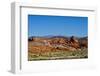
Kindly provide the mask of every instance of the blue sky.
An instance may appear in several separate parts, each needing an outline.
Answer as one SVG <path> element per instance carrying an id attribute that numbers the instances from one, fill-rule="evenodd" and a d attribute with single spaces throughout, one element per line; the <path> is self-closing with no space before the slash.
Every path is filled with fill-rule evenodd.
<path id="1" fill-rule="evenodd" d="M 69 36 L 74 36 L 81 37 L 88 36 L 88 17 L 82 17 L 68 16 L 54 16 L 40 15 L 28 15 L 28 37 L 33 36 L 43 36 L 52 35 L 56 36 L 54 35 Z"/>

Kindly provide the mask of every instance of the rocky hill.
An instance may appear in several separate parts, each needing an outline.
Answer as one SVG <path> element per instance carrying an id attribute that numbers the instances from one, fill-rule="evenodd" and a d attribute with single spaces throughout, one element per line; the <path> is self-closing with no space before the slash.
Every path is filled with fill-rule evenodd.
<path id="1" fill-rule="evenodd" d="M 88 37 L 81 37 L 81 38 L 73 36 L 69 37 L 61 36 L 45 36 L 43 37 L 36 36 L 32 37 L 29 37 L 28 40 L 28 60 L 39 60 L 44 59 L 42 60 L 47 59 L 47 60 L 50 59 L 61 59 L 65 58 L 63 59 L 68 58 L 68 59 L 71 58 L 86 58 L 88 57 L 87 53 L 88 55 Z"/>
<path id="2" fill-rule="evenodd" d="M 50 37 L 31 37 L 28 39 L 29 43 L 29 45 L 30 45 L 34 47 L 35 46 L 42 46 L 46 47 L 44 46 L 58 49 L 59 47 L 59 49 L 62 48 L 60 49 L 74 50 L 80 49 L 84 47 L 85 48 L 89 47 L 88 46 L 88 38 L 86 37 L 78 38 L 73 36 L 71 37 L 57 36 L 54 36 Z M 46 48 L 49 49 L 51 48 Z"/>

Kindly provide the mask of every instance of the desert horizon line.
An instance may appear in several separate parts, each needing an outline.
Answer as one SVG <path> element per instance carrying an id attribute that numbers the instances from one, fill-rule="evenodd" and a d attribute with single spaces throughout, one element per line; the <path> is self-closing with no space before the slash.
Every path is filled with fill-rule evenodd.
<path id="1" fill-rule="evenodd" d="M 33 36 L 28 36 L 28 38 L 33 37 L 52 37 L 56 36 L 67 37 L 72 37 L 72 36 L 80 38 L 85 37 L 89 37 L 87 35 L 85 36 L 77 36 L 73 35 L 67 36 L 69 35 L 64 36 L 66 35 L 45 35 L 39 36 L 41 35 L 31 35 Z"/>

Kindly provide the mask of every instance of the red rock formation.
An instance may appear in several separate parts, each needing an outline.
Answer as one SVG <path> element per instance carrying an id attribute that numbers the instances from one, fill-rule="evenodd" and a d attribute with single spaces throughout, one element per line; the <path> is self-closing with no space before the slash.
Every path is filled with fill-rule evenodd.
<path id="1" fill-rule="evenodd" d="M 65 38 L 60 38 L 62 37 L 58 38 L 60 37 L 56 38 L 58 37 L 54 38 L 34 38 L 29 40 L 29 45 L 28 50 L 33 53 L 46 52 L 55 51 L 59 51 L 57 50 L 62 51 L 62 50 L 67 51 L 74 51 L 81 48 L 82 47 L 83 47 L 87 48 L 88 46 L 87 40 L 80 40 L 80 41 L 73 36 L 69 39 Z M 36 43 L 40 45 L 32 45 L 33 42 L 35 44 Z"/>

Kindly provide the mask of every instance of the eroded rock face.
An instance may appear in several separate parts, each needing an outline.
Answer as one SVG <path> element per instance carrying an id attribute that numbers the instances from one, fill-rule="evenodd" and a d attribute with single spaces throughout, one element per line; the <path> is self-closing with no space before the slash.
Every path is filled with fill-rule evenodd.
<path id="1" fill-rule="evenodd" d="M 67 40 L 62 38 L 55 38 L 50 40 L 49 39 L 49 43 L 52 45 L 53 44 L 63 44 L 61 45 L 66 44 L 67 44 Z"/>
<path id="2" fill-rule="evenodd" d="M 76 49 L 80 47 L 78 40 L 74 38 L 76 37 L 72 36 L 70 39 L 70 46 L 76 48 Z"/>
<path id="3" fill-rule="evenodd" d="M 53 38 L 55 37 L 51 38 L 42 38 L 44 37 L 40 38 L 36 37 L 38 38 L 31 38 L 27 39 L 29 40 L 29 46 L 32 46 L 30 47 L 29 48 L 29 49 L 33 49 L 35 52 L 35 50 L 44 51 L 42 52 L 47 51 L 53 51 L 62 50 L 71 51 L 75 51 L 79 49 L 79 51 L 82 47 L 87 48 L 88 46 L 88 39 L 86 38 L 80 38 L 78 39 L 73 36 L 69 38 L 70 39 L 63 37 L 59 37 Z M 32 45 L 33 44 L 35 45 Z"/>
<path id="4" fill-rule="evenodd" d="M 88 42 L 86 40 L 82 40 L 80 43 L 80 47 L 84 47 L 88 48 Z"/>

